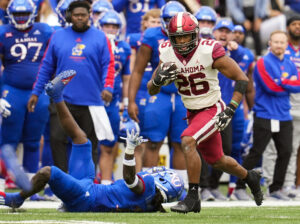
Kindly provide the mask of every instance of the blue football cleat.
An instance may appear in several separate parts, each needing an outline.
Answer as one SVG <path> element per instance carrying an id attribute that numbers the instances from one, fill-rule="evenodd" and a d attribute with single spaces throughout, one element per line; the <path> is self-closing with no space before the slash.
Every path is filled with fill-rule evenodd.
<path id="1" fill-rule="evenodd" d="M 45 85 L 45 89 L 48 95 L 53 99 L 55 103 L 61 102 L 63 100 L 62 96 L 62 92 L 66 84 L 67 85 L 69 83 L 76 74 L 77 73 L 73 70 L 67 70 L 63 72 L 62 72 L 59 74 L 51 81 Z"/>
<path id="2" fill-rule="evenodd" d="M 2 158 L 6 166 L 7 171 L 9 174 L 9 175 L 18 186 L 25 191 L 30 191 L 32 187 L 32 186 L 28 178 L 28 177 L 24 171 L 23 167 L 20 165 L 15 154 L 14 149 L 11 145 L 10 145 L 7 144 L 2 146 L 1 151 Z"/>
<path id="3" fill-rule="evenodd" d="M 4 205 L 8 206 L 12 208 L 18 208 L 24 203 L 24 199 L 21 197 L 20 193 L 8 193 L 0 192 L 0 205 Z"/>

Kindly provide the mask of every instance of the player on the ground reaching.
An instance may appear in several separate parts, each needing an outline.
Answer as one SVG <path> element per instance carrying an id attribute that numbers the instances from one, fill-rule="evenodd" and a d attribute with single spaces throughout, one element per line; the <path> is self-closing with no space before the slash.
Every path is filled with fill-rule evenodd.
<path id="1" fill-rule="evenodd" d="M 127 133 L 125 155 L 123 161 L 123 172 L 124 180 L 119 180 L 110 185 L 94 184 L 95 171 L 91 153 L 92 145 L 82 130 L 75 121 L 62 98 L 62 92 L 65 85 L 75 76 L 75 70 L 68 70 L 60 74 L 45 87 L 48 95 L 52 98 L 55 103 L 61 124 L 65 131 L 72 140 L 72 150 L 69 167 L 69 174 L 67 174 L 55 166 L 46 166 L 39 170 L 32 180 L 32 190 L 13 193 L 8 193 L 0 192 L 0 204 L 16 208 L 21 206 L 26 198 L 33 194 L 40 191 L 48 183 L 56 196 L 62 200 L 67 211 L 72 212 L 89 212 L 125 211 L 140 212 L 163 211 L 162 203 L 177 200 L 183 192 L 183 182 L 175 172 L 162 167 L 156 167 L 144 172 L 135 173 L 134 148 L 145 140 L 133 131 Z"/>
<path id="2" fill-rule="evenodd" d="M 188 111 L 187 116 L 189 126 L 184 131 L 181 136 L 182 144 L 188 172 L 189 186 L 188 194 L 185 199 L 176 205 L 171 207 L 171 211 L 186 213 L 187 212 L 200 212 L 201 205 L 198 193 L 201 164 L 199 155 L 197 151 L 198 149 L 205 160 L 215 168 L 219 169 L 244 179 L 250 188 L 257 205 L 261 205 L 263 198 L 263 194 L 260 188 L 260 180 L 261 176 L 255 171 L 248 171 L 238 164 L 233 158 L 224 155 L 222 150 L 221 137 L 219 131 L 223 130 L 229 123 L 246 90 L 248 79 L 233 60 L 226 56 L 223 47 L 213 40 L 199 39 L 199 31 L 197 19 L 189 13 L 185 12 L 180 12 L 171 19 L 169 24 L 168 33 L 170 41 L 167 41 L 160 45 L 160 62 L 152 78 L 148 83 L 148 90 L 151 95 L 157 94 L 160 90 L 161 86 L 168 84 L 174 81 L 182 98 L 184 104 Z M 220 88 L 218 84 L 218 71 L 230 78 L 236 81 L 235 88 L 232 99 L 226 107 L 221 98 Z"/>

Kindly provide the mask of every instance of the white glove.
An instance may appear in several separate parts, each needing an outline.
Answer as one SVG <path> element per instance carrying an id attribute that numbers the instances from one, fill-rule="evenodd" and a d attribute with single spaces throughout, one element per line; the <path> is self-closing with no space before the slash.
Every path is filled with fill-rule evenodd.
<path id="1" fill-rule="evenodd" d="M 1 116 L 5 118 L 11 115 L 11 113 L 9 109 L 7 109 L 11 107 L 11 106 L 5 99 L 1 98 L 0 101 L 0 114 L 3 115 Z"/>
<path id="2" fill-rule="evenodd" d="M 128 129 L 126 130 L 127 136 L 126 138 L 122 137 L 121 138 L 126 140 L 126 146 L 125 153 L 130 154 L 134 154 L 134 151 L 136 147 L 137 146 L 144 142 L 145 142 L 149 141 L 147 139 L 143 139 L 143 136 L 139 136 L 139 132 L 135 133 L 134 129 L 131 130 L 131 134 Z"/>

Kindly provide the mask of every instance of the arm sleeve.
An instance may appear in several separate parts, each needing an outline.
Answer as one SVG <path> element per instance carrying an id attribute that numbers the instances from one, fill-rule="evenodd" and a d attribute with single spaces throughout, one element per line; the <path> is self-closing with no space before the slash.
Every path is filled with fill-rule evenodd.
<path id="1" fill-rule="evenodd" d="M 281 81 L 279 80 L 275 80 L 270 74 L 266 68 L 263 58 L 262 58 L 258 60 L 254 70 L 254 76 L 255 80 L 257 83 L 256 88 L 261 88 L 266 92 L 269 94 L 276 96 L 281 96 L 286 95 L 285 89 L 281 87 Z"/>
<path id="2" fill-rule="evenodd" d="M 225 50 L 223 46 L 221 44 L 217 43 L 214 45 L 214 46 L 212 54 L 212 57 L 214 61 L 218 58 L 224 56 L 225 56 Z"/>
<path id="3" fill-rule="evenodd" d="M 34 84 L 32 94 L 34 94 L 38 96 L 43 92 L 45 84 L 50 80 L 52 76 L 55 72 L 56 71 L 57 59 L 54 49 L 54 45 L 55 41 L 53 37 L 53 35 L 48 46 L 44 54 L 44 56 L 40 65 L 39 70 L 36 81 Z"/>
<path id="4" fill-rule="evenodd" d="M 102 59 L 103 77 L 103 83 L 104 89 L 109 91 L 112 92 L 113 92 L 114 82 L 114 76 L 115 72 L 114 65 L 114 56 L 112 52 L 110 41 L 105 37 L 107 44 L 105 45 L 104 43 L 103 47 L 104 46 L 103 56 L 106 56 L 101 58 Z"/>

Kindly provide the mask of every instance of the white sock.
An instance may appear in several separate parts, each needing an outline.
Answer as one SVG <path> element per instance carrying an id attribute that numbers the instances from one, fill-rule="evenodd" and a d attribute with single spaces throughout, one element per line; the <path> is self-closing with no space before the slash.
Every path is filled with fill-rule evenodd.
<path id="1" fill-rule="evenodd" d="M 0 190 L 1 192 L 5 192 L 5 179 L 1 178 L 0 179 Z"/>
<path id="2" fill-rule="evenodd" d="M 101 180 L 101 184 L 105 185 L 109 185 L 113 183 L 112 182 L 111 180 Z"/>

